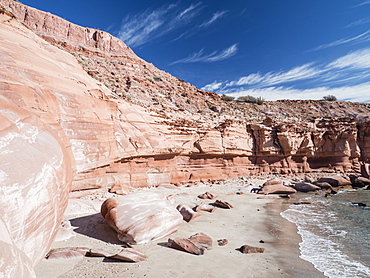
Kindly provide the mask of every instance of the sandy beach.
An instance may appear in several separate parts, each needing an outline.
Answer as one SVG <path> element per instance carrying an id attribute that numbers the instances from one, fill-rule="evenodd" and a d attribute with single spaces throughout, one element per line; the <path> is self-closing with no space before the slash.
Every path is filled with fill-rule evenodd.
<path id="1" fill-rule="evenodd" d="M 203 203 L 212 203 L 212 200 L 203 200 L 196 197 L 200 194 L 209 191 L 216 193 L 219 199 L 230 203 L 235 207 L 231 209 L 217 208 L 213 213 L 205 212 L 188 223 L 184 221 L 177 232 L 162 239 L 133 247 L 147 255 L 147 259 L 139 263 L 127 263 L 99 257 L 86 257 L 74 259 L 60 259 L 50 260 L 44 259 L 36 268 L 36 273 L 38 278 L 55 277 L 325 277 L 309 263 L 300 259 L 298 245 L 300 238 L 296 231 L 295 225 L 282 218 L 279 214 L 289 200 L 285 199 L 261 199 L 261 195 L 250 193 L 249 183 L 257 186 L 263 183 L 264 179 L 247 180 L 237 179 L 210 185 L 201 183 L 191 186 L 186 186 L 175 188 L 146 188 L 137 190 L 155 191 L 168 195 L 172 194 L 176 196 L 174 205 L 185 204 L 191 207 Z M 112 252 L 117 252 L 122 249 L 122 243 L 117 239 L 116 232 L 106 224 L 99 211 L 101 203 L 107 198 L 113 195 L 109 193 L 100 193 L 78 199 L 71 199 L 64 218 L 70 222 L 74 230 L 69 234 L 59 236 L 59 241 L 54 241 L 53 248 L 66 247 L 83 247 L 94 248 Z M 213 239 L 213 248 L 198 256 L 166 247 L 168 238 L 179 237 L 186 238 L 201 231 Z M 265 248 L 265 253 L 243 254 L 236 249 L 245 244 Z M 228 244 L 224 246 L 218 246 L 217 239 L 228 239 Z"/>

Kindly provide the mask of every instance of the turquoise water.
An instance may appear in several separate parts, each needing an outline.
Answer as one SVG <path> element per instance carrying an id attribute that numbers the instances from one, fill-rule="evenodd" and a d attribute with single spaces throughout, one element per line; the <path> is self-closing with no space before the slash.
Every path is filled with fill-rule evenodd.
<path id="1" fill-rule="evenodd" d="M 351 190 L 342 191 L 330 198 L 311 194 L 307 194 L 302 201 L 312 202 L 310 204 L 294 205 L 290 205 L 289 209 L 281 213 L 283 217 L 297 225 L 298 231 L 302 238 L 300 245 L 301 258 L 310 262 L 320 271 L 329 277 L 341 278 L 356 277 L 361 278 L 370 277 L 370 190 Z M 367 204 L 367 208 L 352 204 L 354 202 Z"/>

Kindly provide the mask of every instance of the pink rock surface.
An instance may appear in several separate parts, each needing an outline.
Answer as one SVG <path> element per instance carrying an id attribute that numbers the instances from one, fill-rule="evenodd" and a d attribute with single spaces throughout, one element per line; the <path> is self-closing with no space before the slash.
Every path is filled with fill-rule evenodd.
<path id="1" fill-rule="evenodd" d="M 55 132 L 49 129 L 35 116 L 2 97 L 0 103 L 0 205 L 2 224 L 0 233 L 6 233 L 8 238 L 5 242 L 0 255 L 0 260 L 6 260 L 9 264 L 0 264 L 0 272 L 19 271 L 20 266 L 17 260 L 9 261 L 8 257 L 11 253 L 26 258 L 23 272 L 31 269 L 44 257 L 55 237 L 62 219 L 63 213 L 67 205 L 68 195 L 71 188 L 72 174 L 72 164 L 64 145 L 55 136 Z"/>
<path id="2" fill-rule="evenodd" d="M 229 209 L 234 208 L 231 204 L 225 201 L 220 200 L 216 200 L 213 204 L 214 206 L 222 208 Z"/>
<path id="3" fill-rule="evenodd" d="M 263 195 L 272 194 L 292 194 L 297 192 L 294 188 L 286 186 L 282 184 L 271 184 L 269 185 L 264 185 L 260 191 L 259 190 L 258 194 L 265 194 Z"/>
<path id="4" fill-rule="evenodd" d="M 361 150 L 364 158 L 370 155 L 370 128 L 365 122 L 357 126 L 356 121 L 346 118 L 321 119 L 319 114 L 315 121 L 304 120 L 296 122 L 286 119 L 273 120 L 267 117 L 262 121 L 249 121 L 235 116 L 236 108 L 222 102 L 216 94 L 203 92 L 144 61 L 135 55 L 123 42 L 107 33 L 75 25 L 57 16 L 34 9 L 12 0 L 0 0 L 1 4 L 8 7 L 18 19 L 2 23 L 1 51 L 4 69 L 2 75 L 4 80 L 1 95 L 5 95 L 25 109 L 30 110 L 51 128 L 58 130 L 58 135 L 76 162 L 76 173 L 73 180 L 73 190 L 80 190 L 101 188 L 106 190 L 110 188 L 123 195 L 133 188 L 191 181 L 232 178 L 242 175 L 265 173 L 282 173 L 309 172 L 312 168 L 331 167 L 341 170 L 356 169 Z M 324 103 L 307 101 L 299 104 L 286 100 L 286 104 L 279 102 L 262 108 L 288 110 L 297 107 L 305 109 L 311 105 L 320 108 L 322 113 L 328 110 Z M 30 29 L 14 25 L 18 20 L 28 25 Z M 225 113 L 210 111 L 211 107 L 221 107 Z M 247 113 L 250 107 L 245 105 L 239 108 L 241 113 Z M 103 79 L 93 80 L 91 72 L 96 72 Z M 349 106 L 347 102 L 332 105 Z M 366 112 L 369 108 L 364 105 L 360 108 Z M 62 51 L 50 44 L 56 45 L 67 52 Z M 45 39 L 40 39 L 35 33 Z"/>
<path id="5" fill-rule="evenodd" d="M 335 176 L 330 176 L 324 177 L 318 180 L 317 182 L 322 183 L 322 182 L 326 182 L 330 184 L 330 185 L 335 187 L 340 186 L 351 185 L 351 181 L 348 179 L 338 175 L 333 175 Z"/>
<path id="6" fill-rule="evenodd" d="M 206 249 L 212 249 L 213 240 L 207 235 L 203 233 L 198 233 L 186 239 L 177 237 L 173 238 L 169 238 L 168 241 L 167 246 L 171 248 L 190 253 L 196 255 L 203 255 Z"/>
<path id="7" fill-rule="evenodd" d="M 169 201 L 162 195 L 157 193 L 143 192 L 138 192 L 115 198 L 110 198 L 103 203 L 101 209 L 101 213 L 109 225 L 117 231 L 119 240 L 132 244 L 139 244 L 162 238 L 176 231 L 179 226 L 183 221 L 183 217 Z"/>
<path id="8" fill-rule="evenodd" d="M 297 191 L 304 192 L 316 191 L 321 189 L 322 188 L 318 186 L 307 182 L 298 182 L 300 183 L 295 183 L 293 186 L 293 188 L 297 190 Z"/>
<path id="9" fill-rule="evenodd" d="M 185 205 L 179 204 L 176 208 L 180 213 L 183 217 L 184 221 L 189 222 L 200 215 L 199 213 L 195 212 L 189 206 Z"/>
<path id="10" fill-rule="evenodd" d="M 214 199 L 218 197 L 218 195 L 212 192 L 206 192 L 197 196 L 199 197 L 197 198 L 204 199 Z"/>
<path id="11" fill-rule="evenodd" d="M 206 204 L 199 204 L 201 205 L 197 205 L 193 210 L 195 210 L 197 212 L 202 211 L 206 211 L 211 213 L 215 211 L 216 209 L 216 207 L 212 205 Z"/>
<path id="12" fill-rule="evenodd" d="M 242 246 L 241 246 L 239 250 L 240 250 L 240 252 L 244 254 L 257 253 L 264 253 L 265 251 L 265 249 L 264 248 L 249 246 L 251 245 L 244 245 Z"/>
<path id="13" fill-rule="evenodd" d="M 133 248 L 124 248 L 118 253 L 112 256 L 109 257 L 112 258 L 128 262 L 137 262 L 144 261 L 147 257 L 146 255 L 139 251 Z"/>

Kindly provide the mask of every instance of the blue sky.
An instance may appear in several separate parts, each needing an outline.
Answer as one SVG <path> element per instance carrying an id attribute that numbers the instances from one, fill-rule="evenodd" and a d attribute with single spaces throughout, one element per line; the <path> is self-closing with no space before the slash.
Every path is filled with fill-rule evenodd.
<path id="1" fill-rule="evenodd" d="M 246 95 L 261 96 L 268 100 L 287 99 L 320 99 L 324 96 L 331 94 L 342 100 L 370 102 L 370 0 L 231 0 L 185 1 L 113 0 L 109 1 L 83 0 L 46 1 L 42 0 L 21 0 L 22 3 L 56 14 L 74 23 L 84 26 L 104 30 L 120 38 L 142 58 L 158 67 L 202 89 L 222 94 L 230 94 L 236 97 Z"/>

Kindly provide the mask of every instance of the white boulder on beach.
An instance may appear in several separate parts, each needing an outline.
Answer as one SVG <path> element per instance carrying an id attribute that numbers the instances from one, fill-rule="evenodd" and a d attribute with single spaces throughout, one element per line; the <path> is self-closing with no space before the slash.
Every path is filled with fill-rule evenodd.
<path id="1" fill-rule="evenodd" d="M 183 221 L 183 217 L 175 207 L 168 201 L 164 195 L 156 193 L 144 191 L 108 199 L 102 204 L 101 213 L 108 224 L 117 231 L 119 240 L 131 244 L 139 244 L 162 238 L 175 232 Z"/>

